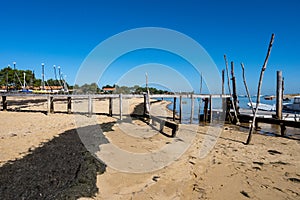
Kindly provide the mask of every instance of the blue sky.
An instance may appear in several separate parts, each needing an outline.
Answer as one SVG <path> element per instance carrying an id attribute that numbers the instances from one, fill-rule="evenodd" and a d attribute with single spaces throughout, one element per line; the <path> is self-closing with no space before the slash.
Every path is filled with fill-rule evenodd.
<path id="1" fill-rule="evenodd" d="M 300 93 L 300 88 L 298 78 L 300 74 L 300 62 L 299 58 L 300 48 L 299 36 L 300 26 L 300 4 L 298 0 L 272 1 L 261 1 L 257 0 L 245 1 L 241 0 L 237 1 L 167 0 L 127 0 L 113 0 L 107 1 L 97 0 L 73 1 L 41 0 L 13 1 L 1 1 L 0 6 L 0 68 L 5 67 L 15 61 L 19 69 L 34 69 L 38 77 L 41 73 L 41 63 L 45 63 L 46 69 L 46 78 L 54 78 L 52 65 L 60 65 L 69 83 L 74 83 L 77 72 L 85 58 L 99 43 L 116 34 L 130 29 L 144 27 L 161 27 L 171 29 L 182 33 L 190 37 L 203 46 L 221 71 L 224 67 L 223 54 L 227 55 L 229 61 L 234 61 L 239 93 L 245 94 L 241 76 L 240 62 L 244 62 L 246 69 L 246 74 L 251 93 L 255 94 L 260 70 L 264 60 L 271 34 L 275 32 L 275 40 L 268 66 L 263 83 L 263 92 L 269 94 L 275 93 L 276 71 L 281 69 L 285 78 L 285 93 Z M 138 64 L 153 62 L 168 64 L 171 68 L 176 58 L 165 53 L 153 52 L 145 51 L 143 56 L 139 53 L 127 55 L 127 58 L 122 58 L 115 62 L 132 69 Z M 191 83 L 195 91 L 199 90 L 199 77 L 194 76 L 193 70 L 179 61 L 182 65 L 175 67 L 178 72 L 184 74 Z M 121 76 L 120 71 L 117 66 L 107 77 L 106 83 L 111 84 L 118 82 L 115 78 Z M 148 75 L 150 80 L 155 74 Z M 166 75 L 165 79 L 172 79 Z"/>

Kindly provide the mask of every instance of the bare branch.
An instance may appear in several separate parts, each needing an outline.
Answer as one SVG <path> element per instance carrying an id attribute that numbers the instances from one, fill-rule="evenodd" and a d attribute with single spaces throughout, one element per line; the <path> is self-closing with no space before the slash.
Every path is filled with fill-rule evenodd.
<path id="1" fill-rule="evenodd" d="M 243 62 L 242 64 L 241 62 L 242 72 L 244 85 L 247 93 L 247 96 L 251 106 L 251 109 L 254 116 L 255 112 L 255 111 L 253 107 L 253 103 L 249 92 L 245 76 L 245 71 Z"/>
<path id="2" fill-rule="evenodd" d="M 256 117 L 260 101 L 260 97 L 262 82 L 264 74 L 265 71 L 267 66 L 268 60 L 270 55 L 274 40 L 275 34 L 274 36 L 274 32 L 271 37 L 271 39 L 269 45 L 267 54 L 263 65 L 261 70 L 259 82 L 258 86 L 257 97 L 255 112 L 253 118 L 252 123 L 250 128 L 248 137 L 246 143 L 247 144 L 249 144 L 251 140 L 254 126 L 255 126 Z"/>

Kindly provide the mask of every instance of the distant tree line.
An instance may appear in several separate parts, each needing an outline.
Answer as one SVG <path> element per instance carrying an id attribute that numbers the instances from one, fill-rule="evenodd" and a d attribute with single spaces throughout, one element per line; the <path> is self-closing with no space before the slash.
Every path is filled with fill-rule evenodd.
<path id="1" fill-rule="evenodd" d="M 146 87 L 141 87 L 137 85 L 136 85 L 132 87 L 124 86 L 112 85 L 114 86 L 108 85 L 106 85 L 101 88 L 96 84 L 98 83 L 93 83 L 89 84 L 85 84 L 81 86 L 80 86 L 76 84 L 73 88 L 75 93 L 80 94 L 99 94 L 97 93 L 110 94 L 114 93 L 117 94 L 141 94 L 148 91 Z M 149 87 L 149 90 L 150 94 L 170 94 L 171 92 L 164 90 L 156 89 L 158 88 Z M 113 89 L 111 90 L 107 90 L 108 88 Z"/>
<path id="2" fill-rule="evenodd" d="M 6 67 L 0 70 L 0 86 L 6 86 L 10 89 L 20 89 L 23 87 L 24 83 L 24 72 L 25 74 L 25 86 L 30 88 L 42 86 L 42 80 L 36 78 L 34 72 L 30 70 L 23 70 L 13 69 L 10 67 Z M 54 86 L 59 86 L 62 84 L 59 80 L 47 79 L 49 80 L 45 80 L 45 85 Z M 67 86 L 69 86 L 68 83 Z"/>

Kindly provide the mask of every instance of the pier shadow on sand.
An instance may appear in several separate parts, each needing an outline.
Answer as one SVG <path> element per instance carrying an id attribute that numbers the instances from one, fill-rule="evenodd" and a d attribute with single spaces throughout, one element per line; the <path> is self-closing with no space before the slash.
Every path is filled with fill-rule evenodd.
<path id="1" fill-rule="evenodd" d="M 71 129 L 63 133 L 51 140 L 34 149 L 29 149 L 29 154 L 20 159 L 5 163 L 0 169 L 0 193 L 1 199 L 77 199 L 81 197 L 93 197 L 98 191 L 96 184 L 97 175 L 105 172 L 106 166 L 95 158 L 85 147 L 81 141 L 75 129 Z M 89 134 L 99 127 L 88 126 L 81 128 L 77 128 L 83 133 Z M 95 141 L 97 145 L 109 143 L 101 132 L 99 138 Z M 113 127 L 112 123 L 101 124 L 106 127 Z"/>

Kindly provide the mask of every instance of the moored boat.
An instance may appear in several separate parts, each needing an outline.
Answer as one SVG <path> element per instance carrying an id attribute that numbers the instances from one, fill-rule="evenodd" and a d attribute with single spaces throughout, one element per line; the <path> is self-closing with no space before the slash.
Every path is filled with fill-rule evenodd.
<path id="1" fill-rule="evenodd" d="M 300 111 L 300 96 L 295 96 L 293 102 L 291 103 L 287 103 L 283 105 L 283 109 L 291 111 Z"/>

